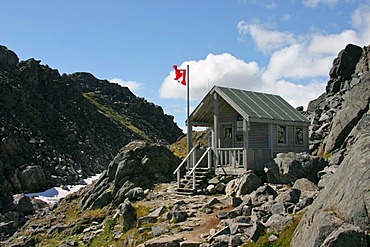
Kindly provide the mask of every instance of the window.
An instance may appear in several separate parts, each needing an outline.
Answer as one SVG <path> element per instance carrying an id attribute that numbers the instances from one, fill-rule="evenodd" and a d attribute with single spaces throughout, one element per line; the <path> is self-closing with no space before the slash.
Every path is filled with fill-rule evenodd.
<path id="1" fill-rule="evenodd" d="M 232 128 L 230 127 L 225 127 L 224 130 L 224 137 L 228 137 L 231 138 L 232 136 Z"/>
<path id="2" fill-rule="evenodd" d="M 243 133 L 239 134 L 240 133 L 236 134 L 236 142 L 239 143 L 243 143 Z"/>
<path id="3" fill-rule="evenodd" d="M 304 142 L 303 134 L 303 130 L 302 127 L 296 127 L 295 130 L 295 144 L 300 145 L 302 145 Z"/>
<path id="4" fill-rule="evenodd" d="M 277 143 L 280 144 L 284 144 L 288 143 L 286 141 L 286 126 L 284 126 L 278 125 L 277 128 Z"/>

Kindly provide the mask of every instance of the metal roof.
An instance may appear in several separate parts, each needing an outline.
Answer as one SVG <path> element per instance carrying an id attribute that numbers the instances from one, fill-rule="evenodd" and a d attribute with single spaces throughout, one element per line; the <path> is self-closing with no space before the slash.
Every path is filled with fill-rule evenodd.
<path id="1" fill-rule="evenodd" d="M 208 125 L 213 122 L 213 96 L 215 92 L 222 98 L 219 102 L 219 110 L 221 111 L 225 104 L 228 104 L 236 110 L 241 115 L 249 121 L 264 122 L 282 122 L 301 123 L 305 125 L 309 125 L 309 120 L 282 98 L 281 96 L 263 93 L 231 88 L 226 87 L 214 86 L 192 113 L 190 117 L 194 125 Z"/>

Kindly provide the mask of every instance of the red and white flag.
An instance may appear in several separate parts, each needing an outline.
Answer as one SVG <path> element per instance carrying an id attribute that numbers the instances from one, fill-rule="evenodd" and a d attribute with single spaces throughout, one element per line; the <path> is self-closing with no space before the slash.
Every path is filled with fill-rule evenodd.
<path id="1" fill-rule="evenodd" d="M 175 76 L 174 80 L 176 80 L 183 85 L 186 85 L 186 70 L 184 69 L 179 69 L 178 70 L 177 65 L 173 65 L 173 67 L 175 71 Z"/>

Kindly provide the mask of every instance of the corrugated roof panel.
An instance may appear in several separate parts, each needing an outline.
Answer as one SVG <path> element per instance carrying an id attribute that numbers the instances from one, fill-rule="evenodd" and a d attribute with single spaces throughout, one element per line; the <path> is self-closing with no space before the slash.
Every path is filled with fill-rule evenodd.
<path id="1" fill-rule="evenodd" d="M 284 110 L 288 116 L 289 115 L 295 121 L 303 121 L 307 122 L 308 121 L 307 118 L 306 118 L 293 107 L 288 103 L 280 96 L 276 95 L 273 95 L 276 97 L 276 101 L 280 104 L 285 105 Z"/>
<path id="2" fill-rule="evenodd" d="M 209 123 L 213 122 L 213 108 L 214 110 L 213 101 L 213 94 L 217 92 L 221 97 L 219 108 L 220 110 L 224 104 L 229 104 L 241 114 L 248 117 L 258 119 L 265 119 L 269 121 L 274 120 L 280 121 L 299 122 L 309 123 L 308 119 L 307 119 L 280 96 L 276 95 L 262 93 L 230 88 L 215 86 L 205 97 L 202 101 L 196 108 L 191 115 L 192 121 L 203 123 Z"/>
<path id="3" fill-rule="evenodd" d="M 240 91 L 229 89 L 231 88 L 226 88 L 223 91 L 230 99 L 231 100 L 235 102 L 244 112 L 248 113 L 249 116 L 255 117 L 262 118 L 264 114 L 260 109 L 257 109 L 257 107 L 256 103 L 252 101 L 247 99 L 243 93 L 239 90 Z"/>
<path id="4" fill-rule="evenodd" d="M 257 98 L 258 96 L 261 102 L 261 106 L 262 104 L 270 113 L 270 115 L 272 115 L 274 119 L 284 120 L 285 118 L 284 114 L 283 114 L 273 106 L 270 104 L 272 103 L 269 99 L 268 95 L 261 93 L 252 92 Z"/>
<path id="5" fill-rule="evenodd" d="M 281 97 L 277 95 L 267 94 L 262 93 L 229 88 L 223 87 L 218 87 L 227 97 L 242 109 L 245 113 L 254 118 L 271 119 L 277 120 L 288 121 L 308 122 L 308 120 L 287 102 Z"/>

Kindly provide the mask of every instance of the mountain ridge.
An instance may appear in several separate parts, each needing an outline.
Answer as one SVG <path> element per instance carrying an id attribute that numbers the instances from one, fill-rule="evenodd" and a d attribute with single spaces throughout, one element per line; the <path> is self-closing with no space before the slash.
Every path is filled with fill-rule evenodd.
<path id="1" fill-rule="evenodd" d="M 60 75 L 58 71 L 49 67 L 32 58 L 25 61 L 20 61 L 15 53 L 4 46 L 0 46 L 0 172 L 0 212 L 2 203 L 7 196 L 17 193 L 28 192 L 36 192 L 57 185 L 81 183 L 83 178 L 103 171 L 117 152 L 128 143 L 134 140 L 145 140 L 157 143 L 168 144 L 174 141 L 183 134 L 181 129 L 174 122 L 174 118 L 164 113 L 162 108 L 142 98 L 136 96 L 126 87 L 95 78 L 91 73 L 77 72 L 69 75 L 65 74 Z"/>

